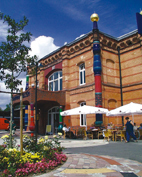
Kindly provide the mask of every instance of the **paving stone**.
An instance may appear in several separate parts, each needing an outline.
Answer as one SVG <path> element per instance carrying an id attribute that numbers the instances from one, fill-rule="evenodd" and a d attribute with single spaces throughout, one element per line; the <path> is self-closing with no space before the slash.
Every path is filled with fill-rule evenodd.
<path id="1" fill-rule="evenodd" d="M 127 159 L 119 158 L 112 157 L 114 158 L 112 158 L 108 156 L 97 156 L 92 157 L 92 155 L 84 154 L 69 154 L 68 157 L 67 161 L 63 166 L 56 170 L 52 173 L 44 174 L 44 176 L 41 175 L 40 177 L 51 177 L 55 176 L 64 177 L 105 177 L 123 177 L 123 173 L 131 173 L 138 176 L 142 176 L 142 163 L 138 163 L 138 162 Z M 87 170 L 92 170 L 96 169 L 97 170 L 101 169 L 100 171 L 101 172 L 93 173 L 80 174 L 74 173 L 71 174 L 67 173 L 63 173 L 64 169 L 65 171 L 66 169 L 73 170 L 78 170 L 82 169 Z M 102 170 L 103 169 L 113 170 L 115 172 L 106 172 Z"/>
<path id="2" fill-rule="evenodd" d="M 137 173 L 136 174 L 136 175 L 141 177 L 142 175 L 142 170 Z"/>
<path id="3" fill-rule="evenodd" d="M 122 172 L 123 170 L 125 172 L 131 170 L 127 167 L 129 166 L 125 166 L 121 165 L 120 167 Z"/>
<path id="4" fill-rule="evenodd" d="M 129 165 L 129 167 L 130 167 L 137 170 L 140 169 L 138 170 L 142 170 L 142 166 L 134 165 Z"/>
<path id="5" fill-rule="evenodd" d="M 82 169 L 83 167 L 83 165 L 78 165 L 77 164 L 76 169 Z"/>
<path id="6" fill-rule="evenodd" d="M 89 166 L 85 166 L 84 164 L 83 169 L 89 169 Z"/>
<path id="7" fill-rule="evenodd" d="M 107 176 L 105 177 L 123 177 L 123 175 L 118 172 L 114 172 L 110 173 L 102 173 Z"/>

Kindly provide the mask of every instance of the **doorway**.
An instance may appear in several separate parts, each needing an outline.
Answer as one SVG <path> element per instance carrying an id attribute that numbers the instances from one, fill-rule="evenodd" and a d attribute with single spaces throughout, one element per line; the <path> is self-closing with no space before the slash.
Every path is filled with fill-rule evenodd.
<path id="1" fill-rule="evenodd" d="M 59 107 L 55 107 L 51 108 L 48 112 L 48 122 L 47 120 L 49 126 L 50 124 L 51 126 L 51 132 L 52 134 L 56 134 L 58 130 L 59 122 Z"/>

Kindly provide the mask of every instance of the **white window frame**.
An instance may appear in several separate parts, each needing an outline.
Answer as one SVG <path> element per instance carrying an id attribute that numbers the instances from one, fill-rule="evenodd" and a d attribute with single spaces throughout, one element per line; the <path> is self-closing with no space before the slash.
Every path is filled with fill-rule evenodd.
<path id="1" fill-rule="evenodd" d="M 63 89 L 61 88 L 60 87 L 60 82 L 62 82 L 62 76 L 60 76 L 60 73 L 62 73 L 62 71 L 57 71 L 55 72 L 48 77 L 48 90 L 51 91 L 55 91 L 55 82 L 56 81 L 58 81 L 58 90 L 56 90 L 57 91 L 59 91 Z M 54 89 L 50 90 L 50 85 L 49 87 L 50 83 L 53 83 L 53 88 Z M 55 79 L 54 78 L 54 74 L 57 73 L 58 73 L 58 77 Z M 53 79 L 51 81 L 50 79 L 53 75 Z"/>
<path id="2" fill-rule="evenodd" d="M 84 85 L 86 83 L 85 80 L 85 63 L 83 63 L 79 65 L 79 80 L 80 85 Z M 81 75 L 82 72 L 82 78 L 81 77 L 80 75 Z M 82 79 L 82 83 L 81 84 L 81 79 Z M 81 69 L 82 67 L 83 65 L 83 69 Z"/>
<path id="3" fill-rule="evenodd" d="M 80 114 L 80 126 L 83 127 L 87 127 L 86 118 L 86 114 Z M 86 102 L 82 102 L 81 101 L 80 106 L 86 105 Z M 83 125 L 82 123 L 83 121 Z M 83 119 L 83 120 L 82 121 L 82 119 Z"/>

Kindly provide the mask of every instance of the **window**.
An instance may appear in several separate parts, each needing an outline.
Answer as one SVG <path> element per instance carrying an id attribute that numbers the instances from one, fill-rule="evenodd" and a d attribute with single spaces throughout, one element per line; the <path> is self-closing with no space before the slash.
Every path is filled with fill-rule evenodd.
<path id="1" fill-rule="evenodd" d="M 80 117 L 80 126 L 86 126 L 86 115 L 85 114 L 81 114 Z M 84 102 L 80 103 L 80 106 L 87 105 L 85 104 L 87 103 Z"/>
<path id="2" fill-rule="evenodd" d="M 5 123 L 9 123 L 9 121 L 8 120 L 4 120 Z"/>
<path id="3" fill-rule="evenodd" d="M 86 84 L 85 83 L 85 64 L 84 63 L 80 65 L 79 68 L 79 73 L 80 85 Z"/>
<path id="4" fill-rule="evenodd" d="M 57 91 L 62 90 L 62 71 L 56 71 L 58 72 L 54 72 L 50 77 L 49 75 L 48 82 L 48 90 L 53 91 Z"/>

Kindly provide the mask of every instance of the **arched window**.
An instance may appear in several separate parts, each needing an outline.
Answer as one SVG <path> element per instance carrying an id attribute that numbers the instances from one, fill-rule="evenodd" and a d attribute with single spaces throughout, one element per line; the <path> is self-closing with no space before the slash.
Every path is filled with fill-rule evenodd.
<path id="1" fill-rule="evenodd" d="M 80 85 L 86 84 L 85 83 L 85 64 L 83 63 L 84 64 L 80 64 L 79 69 L 79 75 Z"/>
<path id="2" fill-rule="evenodd" d="M 80 117 L 80 126 L 86 126 L 86 115 L 85 114 L 81 114 Z M 86 102 L 82 102 L 81 104 L 80 102 L 80 106 L 82 106 L 86 105 Z"/>
<path id="3" fill-rule="evenodd" d="M 49 76 L 48 81 L 48 90 L 53 91 L 57 91 L 62 90 L 62 71 L 59 71 L 55 72 L 51 75 Z"/>

